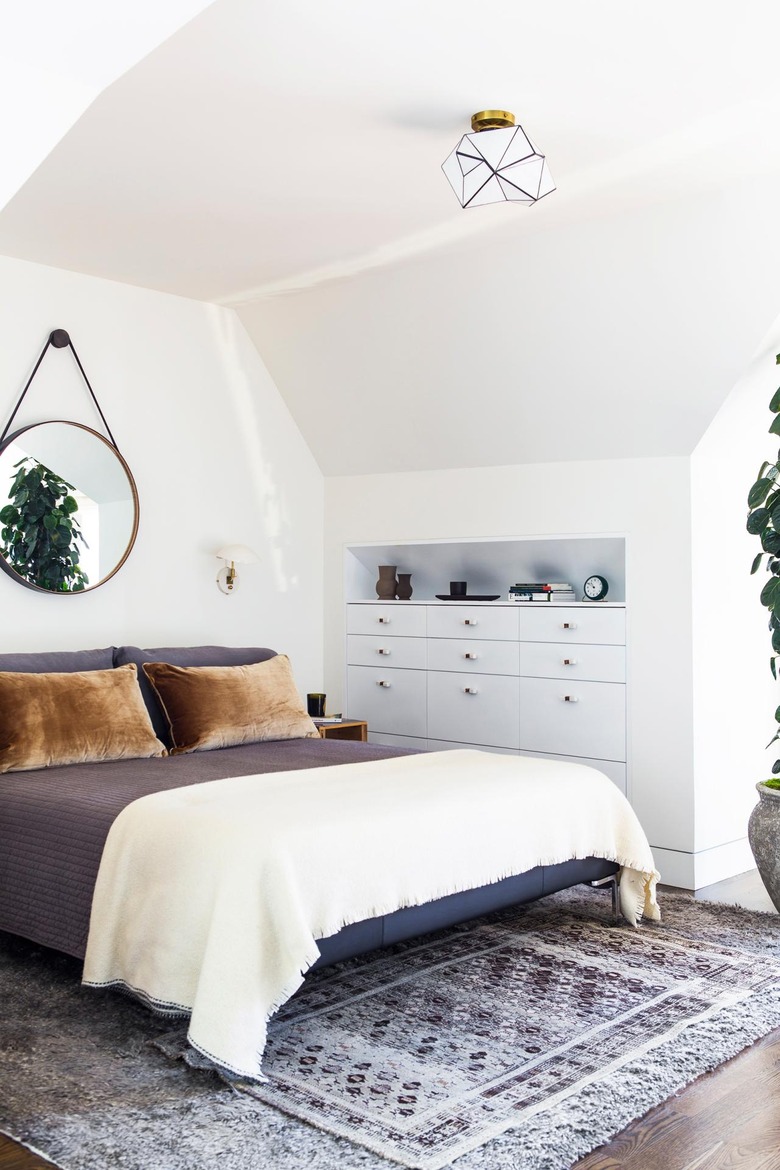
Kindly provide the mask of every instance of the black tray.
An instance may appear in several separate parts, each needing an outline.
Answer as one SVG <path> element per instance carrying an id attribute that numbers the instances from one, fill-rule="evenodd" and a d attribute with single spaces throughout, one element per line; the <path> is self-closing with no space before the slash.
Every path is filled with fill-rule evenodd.
<path id="1" fill-rule="evenodd" d="M 435 595 L 437 599 L 450 601 L 471 602 L 482 602 L 493 601 L 499 599 L 500 595 L 468 595 L 459 594 L 455 595 Z"/>

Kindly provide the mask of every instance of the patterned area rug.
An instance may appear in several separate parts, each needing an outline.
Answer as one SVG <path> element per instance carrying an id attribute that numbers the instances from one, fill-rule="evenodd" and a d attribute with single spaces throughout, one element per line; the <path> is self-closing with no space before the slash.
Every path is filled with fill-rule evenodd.
<path id="1" fill-rule="evenodd" d="M 780 1024 L 780 918 L 668 895 L 663 900 L 664 922 L 637 930 L 609 927 L 606 899 L 591 892 L 570 892 L 318 973 L 276 1017 L 264 1066 L 267 1084 L 224 1083 L 208 1071 L 163 1057 L 185 1055 L 183 1036 L 127 998 L 84 991 L 77 984 L 78 964 L 15 940 L 0 937 L 0 990 L 5 1008 L 0 1026 L 0 1128 L 53 1158 L 65 1170 L 147 1170 L 205 1170 L 218 1162 L 222 1170 L 314 1170 L 388 1167 L 387 1159 L 422 1170 L 435 1170 L 458 1158 L 458 1170 L 562 1170 L 679 1088 Z"/>

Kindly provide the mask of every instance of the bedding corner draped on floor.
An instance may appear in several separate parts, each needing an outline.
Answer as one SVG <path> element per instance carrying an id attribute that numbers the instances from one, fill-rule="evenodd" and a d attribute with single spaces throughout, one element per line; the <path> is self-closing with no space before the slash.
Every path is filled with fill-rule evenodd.
<path id="1" fill-rule="evenodd" d="M 127 987 L 160 1009 L 191 1014 L 188 1042 L 233 1073 L 259 1079 L 268 1018 L 301 986 L 304 973 L 319 957 L 316 941 L 351 923 L 490 883 L 531 868 L 589 856 L 603 857 L 622 866 L 621 909 L 629 921 L 660 917 L 654 895 L 657 875 L 647 840 L 629 803 L 602 772 L 580 765 L 463 749 L 307 770 L 239 777 L 148 795 L 130 804 L 117 816 L 106 843 L 95 892 L 84 972 L 86 985 Z"/>

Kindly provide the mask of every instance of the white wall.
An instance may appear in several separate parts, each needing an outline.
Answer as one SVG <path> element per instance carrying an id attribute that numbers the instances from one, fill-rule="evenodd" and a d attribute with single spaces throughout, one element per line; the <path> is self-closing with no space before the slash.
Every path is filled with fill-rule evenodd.
<path id="1" fill-rule="evenodd" d="M 343 574 L 344 545 L 377 540 L 395 544 L 410 540 L 549 535 L 625 535 L 628 633 L 629 731 L 629 795 L 654 848 L 664 879 L 672 884 L 692 884 L 694 869 L 693 737 L 691 640 L 690 481 L 688 457 L 671 457 L 328 478 L 326 482 L 325 603 L 327 614 L 325 688 L 337 709 L 344 677 Z"/>
<path id="2" fill-rule="evenodd" d="M 0 257 L 0 431 L 5 423 L 52 328 L 65 328 L 69 332 L 115 438 L 135 477 L 140 499 L 140 525 L 136 545 L 124 567 L 106 585 L 80 596 L 50 596 L 32 592 L 0 573 L 0 650 L 66 649 L 125 643 L 147 645 L 210 643 L 267 645 L 290 654 L 301 691 L 320 689 L 322 682 L 322 586 L 323 480 L 317 466 L 254 347 L 232 310 L 15 260 Z M 70 419 L 103 429 L 69 350 L 50 349 L 14 423 L 14 428 L 49 418 Z M 260 564 L 241 567 L 239 592 L 229 598 L 217 590 L 215 549 L 232 541 L 248 544 L 259 554 Z"/>
<path id="3" fill-rule="evenodd" d="M 771 650 L 766 610 L 759 603 L 759 592 L 768 578 L 763 564 L 756 576 L 750 576 L 751 561 L 760 550 L 759 539 L 746 533 L 747 495 L 763 460 L 775 461 L 780 440 L 767 432 L 773 417 L 767 406 L 780 381 L 775 355 L 780 348 L 780 325 L 777 321 L 694 452 L 691 459 L 694 704 L 695 828 L 696 850 L 705 851 L 743 834 L 751 808 L 756 802 L 755 783 L 767 777 L 780 751 L 764 749 L 775 730 L 774 713 L 780 694 L 769 668 Z"/>

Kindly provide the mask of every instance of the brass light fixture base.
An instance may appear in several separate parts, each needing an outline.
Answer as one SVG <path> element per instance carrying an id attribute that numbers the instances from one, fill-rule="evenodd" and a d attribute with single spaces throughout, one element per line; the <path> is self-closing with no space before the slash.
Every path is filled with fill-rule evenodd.
<path id="1" fill-rule="evenodd" d="M 219 570 L 216 579 L 219 590 L 228 595 L 235 593 L 238 587 L 238 579 L 234 563 Z"/>
<path id="2" fill-rule="evenodd" d="M 485 110 L 473 114 L 471 118 L 471 126 L 473 131 L 478 132 L 491 129 L 511 127 L 515 125 L 515 117 L 513 113 L 501 110 Z"/>

